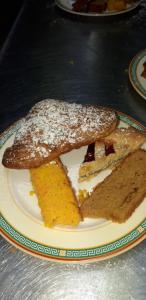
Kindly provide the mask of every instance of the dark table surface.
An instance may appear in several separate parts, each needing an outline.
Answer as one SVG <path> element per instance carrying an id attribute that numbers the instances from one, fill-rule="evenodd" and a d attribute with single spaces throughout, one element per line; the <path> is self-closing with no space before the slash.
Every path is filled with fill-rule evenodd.
<path id="1" fill-rule="evenodd" d="M 146 125 L 146 102 L 134 91 L 129 82 L 128 73 L 128 67 L 131 60 L 137 53 L 146 47 L 146 1 L 142 1 L 141 5 L 132 12 L 121 16 L 113 17 L 88 19 L 88 18 L 81 19 L 78 17 L 74 18 L 67 14 L 62 13 L 59 9 L 56 9 L 52 3 L 43 1 L 28 1 L 23 6 L 2 49 L 0 56 L 0 127 L 1 131 L 16 120 L 26 113 L 35 102 L 45 98 L 49 98 L 64 99 L 68 101 L 72 100 L 82 103 L 94 103 L 112 107 L 129 114 Z"/>
<path id="2" fill-rule="evenodd" d="M 20 9 L 23 3 L 23 0 L 12 0 L 14 1 L 8 0 L 1 0 L 0 13 L 0 50 L 2 46 L 7 37 L 8 34 L 13 24 Z"/>
<path id="3" fill-rule="evenodd" d="M 115 108 L 130 115 L 146 126 L 146 102 L 134 91 L 129 82 L 128 69 L 131 59 L 146 46 L 146 1 L 142 1 L 140 6 L 131 13 L 115 17 L 97 18 L 87 18 L 73 17 L 58 10 L 52 1 L 26 1 L 20 10 L 0 53 L 0 128 L 1 132 L 18 119 L 23 116 L 34 103 L 45 98 L 63 99 L 80 103 L 94 103 Z M 131 251 L 111 260 L 90 266 L 61 266 L 51 263 L 43 262 L 13 249 L 2 238 L 1 243 L 2 254 L 1 275 L 1 299 L 47 299 L 51 300 L 62 299 L 77 300 L 88 299 L 93 300 L 97 299 L 142 300 L 146 299 L 145 279 L 146 275 L 146 245 L 145 241 Z M 124 294 L 119 293 L 122 288 Z M 78 288 L 75 289 L 74 282 Z M 28 272 L 28 264 L 30 272 Z"/>

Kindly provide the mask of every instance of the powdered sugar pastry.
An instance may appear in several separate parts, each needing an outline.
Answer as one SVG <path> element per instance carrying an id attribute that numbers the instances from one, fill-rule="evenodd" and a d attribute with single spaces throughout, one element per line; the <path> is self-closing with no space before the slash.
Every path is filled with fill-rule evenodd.
<path id="1" fill-rule="evenodd" d="M 67 152 L 74 148 L 78 148 L 83 145 L 91 143 L 97 139 L 98 137 L 106 135 L 114 129 L 117 121 L 115 112 L 105 108 L 89 105 L 84 105 L 55 100 L 51 99 L 47 99 L 37 103 L 30 111 L 27 116 L 23 119 L 20 127 L 16 134 L 14 145 L 5 153 L 3 162 L 5 166 L 10 165 L 13 158 L 13 165 L 19 165 L 17 168 L 32 165 L 36 166 L 41 164 L 40 158 L 46 158 L 51 160 L 63 153 Z M 14 164 L 14 155 L 16 160 L 18 157 L 21 162 L 21 167 L 18 161 Z M 31 159 L 31 165 L 27 162 Z M 11 148 L 11 153 L 12 157 L 10 157 L 10 150 Z M 32 162 L 35 161 L 35 164 Z"/>

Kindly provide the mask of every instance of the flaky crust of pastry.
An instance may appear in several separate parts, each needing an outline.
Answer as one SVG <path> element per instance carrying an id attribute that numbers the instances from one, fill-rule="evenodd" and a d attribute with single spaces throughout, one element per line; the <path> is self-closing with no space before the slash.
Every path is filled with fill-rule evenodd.
<path id="1" fill-rule="evenodd" d="M 80 167 L 79 174 L 79 180 L 80 182 L 86 180 L 88 180 L 97 175 L 97 173 L 109 167 L 113 169 L 120 161 L 122 159 L 130 153 L 138 149 L 143 144 L 146 142 L 146 132 L 143 132 L 136 129 L 132 127 L 127 127 L 129 128 L 116 128 L 112 133 L 101 140 L 95 142 L 95 160 L 90 162 L 83 162 Z M 112 145 L 113 149 L 114 149 L 114 153 L 110 153 L 110 155 L 106 155 L 105 150 L 105 145 Z"/>
<path id="2" fill-rule="evenodd" d="M 98 139 L 108 135 L 116 128 L 118 122 L 115 112 L 107 108 L 88 105 L 84 105 L 55 100 L 51 99 L 47 99 L 37 103 L 30 111 L 26 117 L 22 120 L 21 125 L 16 134 L 14 144 L 5 151 L 2 162 L 5 167 L 19 169 L 27 169 L 40 166 L 42 164 L 50 161 L 58 157 L 62 154 L 70 151 L 73 149 L 79 148 L 84 145 L 90 144 Z"/>

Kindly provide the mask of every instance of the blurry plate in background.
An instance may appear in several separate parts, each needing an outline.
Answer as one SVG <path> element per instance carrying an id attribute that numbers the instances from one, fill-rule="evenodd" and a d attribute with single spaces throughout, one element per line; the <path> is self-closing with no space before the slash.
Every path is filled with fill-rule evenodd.
<path id="1" fill-rule="evenodd" d="M 61 9 L 67 12 L 77 15 L 93 17 L 99 17 L 112 16 L 116 15 L 123 14 L 130 11 L 134 9 L 139 5 L 141 1 L 136 1 L 130 4 L 128 4 L 126 9 L 119 11 L 106 11 L 101 13 L 85 12 L 77 12 L 73 10 L 72 6 L 75 2 L 75 0 L 56 0 L 56 5 Z"/>
<path id="2" fill-rule="evenodd" d="M 145 99 L 146 99 L 146 49 L 144 49 L 135 56 L 132 60 L 129 67 L 129 76 L 131 83 L 136 91 Z"/>

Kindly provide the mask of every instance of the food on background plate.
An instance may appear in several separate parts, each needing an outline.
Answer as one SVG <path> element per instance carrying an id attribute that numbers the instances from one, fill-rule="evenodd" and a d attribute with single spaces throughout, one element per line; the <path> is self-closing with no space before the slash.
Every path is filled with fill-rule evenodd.
<path id="1" fill-rule="evenodd" d="M 108 11 L 120 11 L 126 9 L 127 5 L 127 2 L 124 0 L 108 0 L 107 3 L 107 7 Z"/>
<path id="2" fill-rule="evenodd" d="M 121 11 L 127 9 L 129 5 L 133 5 L 136 0 L 76 0 L 72 5 L 74 11 L 78 12 L 91 13 L 97 13 L 112 12 L 116 12 Z"/>
<path id="3" fill-rule="evenodd" d="M 146 60 L 143 64 L 143 68 L 144 68 L 142 72 L 141 76 L 146 79 Z"/>
<path id="4" fill-rule="evenodd" d="M 126 128 L 116 128 L 111 134 L 104 138 L 97 141 L 93 144 L 89 145 L 83 162 L 80 167 L 79 172 L 79 182 L 87 180 L 97 175 L 97 173 L 104 169 L 109 167 L 113 169 L 117 164 L 117 163 L 131 152 L 132 152 L 139 148 L 146 140 L 146 134 L 135 129 L 131 127 Z"/>
<path id="5" fill-rule="evenodd" d="M 107 5 L 106 1 L 102 0 L 93 1 L 85 0 L 78 0 L 74 2 L 72 6 L 73 6 L 73 10 L 77 12 L 96 12 L 101 13 L 105 11 L 107 6 Z"/>
<path id="6" fill-rule="evenodd" d="M 117 125 L 117 120 L 116 113 L 112 110 L 101 107 L 89 105 L 84 105 L 48 99 L 37 103 L 30 111 L 26 117 L 22 120 L 21 125 L 16 134 L 14 144 L 5 151 L 2 162 L 5 167 L 19 169 L 28 169 L 36 167 L 55 159 L 62 154 L 70 151 L 73 149 L 79 148 L 84 145 L 87 145 L 94 142 L 100 138 L 110 134 L 114 130 Z"/>
<path id="7" fill-rule="evenodd" d="M 55 160 L 36 168 L 30 170 L 32 184 L 38 199 L 38 202 L 44 222 L 45 226 L 50 227 L 57 225 L 66 225 L 77 226 L 81 220 L 81 216 L 79 210 L 76 197 L 75 196 L 68 178 L 61 162 L 58 158 Z"/>
<path id="8" fill-rule="evenodd" d="M 115 222 L 121 223 L 126 221 L 130 217 L 134 211 L 142 201 L 146 193 L 146 151 L 140 149 L 128 155 L 120 165 L 101 183 L 97 186 L 93 192 L 83 203 L 81 207 L 81 211 L 84 217 L 93 218 L 103 218 L 111 220 Z"/>

